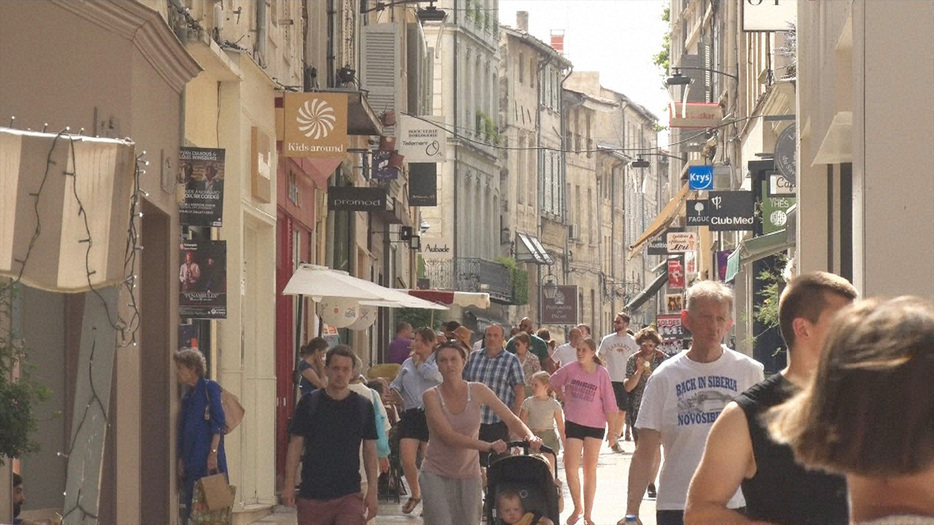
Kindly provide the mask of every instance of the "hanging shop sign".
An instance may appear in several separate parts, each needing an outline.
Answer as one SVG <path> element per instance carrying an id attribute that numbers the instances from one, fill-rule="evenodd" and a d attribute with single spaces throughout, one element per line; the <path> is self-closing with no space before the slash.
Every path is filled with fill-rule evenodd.
<path id="1" fill-rule="evenodd" d="M 667 247 L 667 234 L 670 232 L 679 232 L 683 231 L 683 227 L 670 227 L 661 234 L 655 237 L 649 241 L 646 249 L 648 255 L 668 255 L 669 253 Z"/>
<path id="2" fill-rule="evenodd" d="M 181 225 L 222 227 L 224 192 L 225 166 L 225 149 L 182 147 L 179 151 L 179 182 L 184 184 L 185 198 L 179 207 Z"/>
<path id="3" fill-rule="evenodd" d="M 797 2 L 793 0 L 744 0 L 742 4 L 743 8 L 743 30 L 748 32 L 755 31 L 786 31 L 793 30 L 797 17 Z"/>
<path id="4" fill-rule="evenodd" d="M 578 323 L 578 286 L 571 286 L 559 285 L 553 298 L 550 299 L 542 295 L 542 311 L 541 320 L 542 324 L 565 325 L 573 325 Z"/>
<path id="5" fill-rule="evenodd" d="M 754 229 L 755 203 L 753 192 L 749 191 L 713 191 L 708 194 L 710 220 L 709 229 L 713 231 L 750 231 Z"/>
<path id="6" fill-rule="evenodd" d="M 705 226 L 710 224 L 709 207 L 708 200 L 704 199 L 702 200 L 687 200 L 686 207 L 686 226 Z"/>
<path id="7" fill-rule="evenodd" d="M 796 194 L 795 183 L 780 173 L 771 173 L 769 176 L 769 181 L 767 195 L 774 197 L 794 197 Z"/>
<path id="8" fill-rule="evenodd" d="M 775 165 L 779 172 L 789 181 L 793 187 L 796 180 L 796 152 L 797 142 L 796 125 L 793 123 L 781 132 L 776 142 L 774 149 L 774 159 Z"/>
<path id="9" fill-rule="evenodd" d="M 226 265 L 227 260 L 226 241 L 199 241 L 180 244 L 178 277 L 180 282 L 179 291 L 179 314 L 181 318 L 204 319 L 226 319 L 226 298 L 227 294 Z"/>
<path id="10" fill-rule="evenodd" d="M 774 183 L 774 178 L 783 178 L 778 174 L 771 174 L 769 183 L 761 182 L 764 196 L 761 203 L 763 234 L 771 233 L 786 228 L 788 221 L 787 211 L 796 203 L 795 193 L 792 189 L 791 195 L 784 193 L 773 193 L 771 190 Z M 769 191 L 766 195 L 765 191 L 767 183 L 769 187 Z"/>
<path id="11" fill-rule="evenodd" d="M 677 258 L 678 259 L 670 259 L 667 261 L 668 271 L 668 289 L 680 289 L 684 288 L 685 282 L 685 274 L 683 265 L 681 259 Z"/>
<path id="12" fill-rule="evenodd" d="M 674 355 L 682 350 L 684 345 L 685 333 L 682 323 L 680 314 L 667 314 L 663 315 L 657 315 L 656 320 L 657 331 L 663 343 L 657 348 L 669 356 Z"/>
<path id="13" fill-rule="evenodd" d="M 714 187 L 714 167 L 710 165 L 691 165 L 688 172 L 689 186 L 689 190 L 712 190 Z"/>
<path id="14" fill-rule="evenodd" d="M 386 188 L 352 187 L 329 187 L 327 197 L 328 211 L 350 211 L 383 212 L 388 210 L 388 197 Z"/>
<path id="15" fill-rule="evenodd" d="M 378 150 L 373 152 L 372 157 L 372 178 L 378 180 L 393 180 L 398 178 L 399 170 L 395 167 L 391 165 L 391 158 L 394 151 L 386 150 Z"/>
<path id="16" fill-rule="evenodd" d="M 418 118 L 402 114 L 398 134 L 397 146 L 399 151 L 410 162 L 422 162 L 427 163 L 444 162 L 446 155 L 446 132 L 434 123 L 423 117 Z"/>
<path id="17" fill-rule="evenodd" d="M 667 244 L 667 251 L 674 254 L 687 252 L 690 251 L 696 251 L 697 234 L 694 232 L 675 232 L 669 231 L 666 236 Z"/>
<path id="18" fill-rule="evenodd" d="M 670 125 L 668 126 L 672 128 L 691 129 L 699 129 L 714 128 L 718 126 L 722 123 L 723 115 L 723 110 L 718 103 L 688 103 L 674 102 L 669 107 Z"/>
<path id="19" fill-rule="evenodd" d="M 283 135 L 282 156 L 289 157 L 329 158 L 343 157 L 347 146 L 348 103 L 346 94 L 313 92 L 309 93 L 295 93 L 289 92 L 284 94 L 283 109 Z"/>
<path id="20" fill-rule="evenodd" d="M 437 206 L 437 163 L 409 163 L 409 206 L 429 207 Z"/>

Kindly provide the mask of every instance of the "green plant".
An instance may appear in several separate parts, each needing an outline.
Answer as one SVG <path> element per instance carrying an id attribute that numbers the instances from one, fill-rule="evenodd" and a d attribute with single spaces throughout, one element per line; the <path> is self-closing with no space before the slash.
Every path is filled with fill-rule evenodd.
<path id="1" fill-rule="evenodd" d="M 788 258 L 779 255 L 774 266 L 760 271 L 756 278 L 763 286 L 757 294 L 760 300 L 758 304 L 754 306 L 755 319 L 764 325 L 765 330 L 779 326 L 779 299 L 785 284 L 781 269 L 785 267 Z M 773 355 L 781 353 L 784 349 L 780 347 L 774 350 Z"/>
<path id="2" fill-rule="evenodd" d="M 476 115 L 477 123 L 477 132 L 489 143 L 501 146 L 502 140 L 495 122 L 489 115 L 481 111 L 477 111 Z"/>
<path id="3" fill-rule="evenodd" d="M 429 310 L 412 308 L 395 309 L 394 322 L 394 326 L 402 322 L 407 322 L 415 329 L 426 326 L 436 330 L 440 329 L 442 319 L 432 316 L 433 310 Z"/>
<path id="4" fill-rule="evenodd" d="M 512 282 L 512 300 L 513 304 L 520 305 L 528 304 L 529 298 L 528 271 L 519 267 L 515 259 L 508 257 L 495 258 L 495 262 L 499 263 L 506 267 L 509 271 Z"/>
<path id="5" fill-rule="evenodd" d="M 670 33 L 666 33 L 663 37 L 662 49 L 660 52 L 653 55 L 653 63 L 661 68 L 663 76 L 667 76 L 670 63 L 670 51 L 671 47 L 670 38 Z M 666 6 L 661 17 L 663 21 L 670 23 L 670 6 Z"/>

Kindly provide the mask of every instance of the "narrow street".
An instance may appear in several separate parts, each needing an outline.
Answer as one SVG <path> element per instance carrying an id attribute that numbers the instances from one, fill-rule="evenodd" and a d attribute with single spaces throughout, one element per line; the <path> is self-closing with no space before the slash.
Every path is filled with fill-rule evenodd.
<path id="1" fill-rule="evenodd" d="M 595 508 L 592 517 L 595 525 L 615 525 L 618 520 L 624 516 L 629 466 L 634 446 L 633 442 L 620 442 L 624 450 L 623 454 L 614 453 L 605 445 L 601 451 L 598 466 L 598 484 Z M 374 522 L 378 525 L 422 525 L 422 520 L 417 515 L 420 509 L 411 515 L 404 515 L 401 511 L 401 503 L 397 504 L 393 501 L 381 500 L 379 514 Z M 294 509 L 278 507 L 276 512 L 255 523 L 266 525 L 293 525 L 297 523 Z M 655 501 L 645 499 L 642 506 L 641 518 L 644 525 L 655 525 Z M 568 514 L 573 507 L 565 483 L 564 498 L 564 511 L 561 515 L 561 524 L 565 524 Z M 562 480 L 567 480 L 562 467 L 559 460 L 559 475 Z M 582 524 L 583 519 L 577 523 Z"/>

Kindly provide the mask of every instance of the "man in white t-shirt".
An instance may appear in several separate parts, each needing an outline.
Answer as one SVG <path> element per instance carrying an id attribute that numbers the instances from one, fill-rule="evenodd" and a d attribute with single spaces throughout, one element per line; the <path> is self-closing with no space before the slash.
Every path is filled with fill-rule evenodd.
<path id="1" fill-rule="evenodd" d="M 702 281 L 687 290 L 687 309 L 681 313 L 682 323 L 693 334 L 691 348 L 668 359 L 656 369 L 648 380 L 635 426 L 639 431 L 639 438 L 630 468 L 626 514 L 638 515 L 644 493 L 650 481 L 653 460 L 660 446 L 665 447 L 656 504 L 656 525 L 682 525 L 686 496 L 690 481 L 702 457 L 707 436 L 714 421 L 723 409 L 732 399 L 763 379 L 763 364 L 720 344 L 732 326 L 733 291 L 724 284 L 713 281 Z M 745 505 L 742 493 L 738 490 L 726 507 L 741 508 Z"/>
<path id="2" fill-rule="evenodd" d="M 569 332 L 569 338 L 568 342 L 561 345 L 556 348 L 551 357 L 554 362 L 559 368 L 566 365 L 577 361 L 577 347 L 583 339 L 581 330 L 577 328 L 572 328 Z"/>
<path id="3" fill-rule="evenodd" d="M 622 450 L 618 443 L 622 433 L 629 403 L 629 397 L 624 385 L 626 377 L 626 368 L 629 357 L 639 351 L 639 346 L 635 341 L 634 337 L 627 332 L 631 318 L 626 312 L 619 312 L 616 316 L 613 323 L 614 332 L 603 337 L 598 348 L 598 353 L 609 373 L 617 403 L 618 411 L 609 421 L 609 430 L 607 439 L 613 451 L 621 454 Z M 627 440 L 631 440 L 631 434 L 627 436 Z"/>

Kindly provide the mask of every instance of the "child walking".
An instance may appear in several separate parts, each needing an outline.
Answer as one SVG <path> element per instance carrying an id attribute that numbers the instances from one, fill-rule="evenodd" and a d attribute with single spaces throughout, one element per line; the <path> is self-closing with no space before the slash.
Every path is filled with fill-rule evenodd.
<path id="1" fill-rule="evenodd" d="M 523 401 L 520 412 L 520 419 L 531 429 L 534 434 L 542 439 L 544 445 L 552 449 L 556 456 L 565 441 L 565 427 L 562 408 L 559 402 L 555 399 L 554 394 L 549 384 L 549 374 L 544 371 L 533 373 L 530 379 L 532 394 Z M 552 457 L 546 454 L 545 455 L 553 472 L 556 472 Z M 556 478 L 555 483 L 560 486 L 560 481 Z"/>

